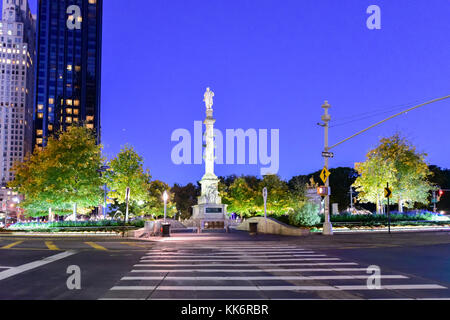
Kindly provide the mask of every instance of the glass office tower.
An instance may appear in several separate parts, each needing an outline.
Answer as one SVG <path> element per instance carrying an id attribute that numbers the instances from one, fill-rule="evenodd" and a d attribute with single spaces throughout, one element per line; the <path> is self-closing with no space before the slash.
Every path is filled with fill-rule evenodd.
<path id="1" fill-rule="evenodd" d="M 2 18 L 0 22 L 0 149 L 0 183 L 2 188 L 14 178 L 11 168 L 15 162 L 22 161 L 26 155 L 30 153 L 32 148 L 34 99 L 35 67 L 35 39 L 36 17 L 32 15 L 26 0 L 2 0 Z M 0 192 L 0 200 L 4 200 L 3 188 Z"/>
<path id="2" fill-rule="evenodd" d="M 54 133 L 63 130 L 72 125 L 85 125 L 95 131 L 99 144 L 101 131 L 100 122 L 101 65 L 102 17 L 102 0 L 39 0 L 37 35 L 36 108 L 35 112 L 34 125 L 35 146 L 42 147 L 46 145 L 47 138 Z"/>

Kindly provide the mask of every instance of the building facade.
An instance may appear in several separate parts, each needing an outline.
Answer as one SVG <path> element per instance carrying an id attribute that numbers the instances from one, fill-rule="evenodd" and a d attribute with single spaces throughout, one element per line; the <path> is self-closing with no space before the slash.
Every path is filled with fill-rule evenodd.
<path id="1" fill-rule="evenodd" d="M 36 108 L 34 118 L 34 145 L 38 147 L 44 147 L 49 136 L 72 125 L 84 125 L 94 130 L 100 144 L 100 119 L 101 65 L 102 17 L 102 0 L 39 0 L 37 36 L 37 55 Z"/>
<path id="2" fill-rule="evenodd" d="M 27 0 L 3 0 L 2 13 L 2 19 L 0 23 L 0 146 L 1 150 L 0 157 L 0 177 L 1 187 L 0 196 L 1 200 L 5 200 L 6 195 L 3 195 L 6 184 L 14 178 L 11 169 L 15 161 L 23 161 L 24 157 L 32 151 L 34 97 L 35 69 L 35 18 L 30 11 Z"/>

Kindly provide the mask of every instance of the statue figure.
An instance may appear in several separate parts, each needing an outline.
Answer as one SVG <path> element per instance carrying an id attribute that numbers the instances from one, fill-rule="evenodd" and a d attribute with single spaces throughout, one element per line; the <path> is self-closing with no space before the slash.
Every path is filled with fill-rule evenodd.
<path id="1" fill-rule="evenodd" d="M 311 182 L 308 185 L 307 183 L 307 188 L 316 188 L 318 187 L 318 183 L 315 182 L 314 177 L 311 177 L 309 181 Z"/>
<path id="2" fill-rule="evenodd" d="M 206 191 L 206 196 L 208 200 L 209 203 L 216 203 L 217 196 L 217 192 L 215 188 L 212 185 L 208 187 Z"/>
<path id="3" fill-rule="evenodd" d="M 208 110 L 212 109 L 213 103 L 214 92 L 211 91 L 209 87 L 208 87 L 204 95 L 204 100 L 207 110 Z"/>

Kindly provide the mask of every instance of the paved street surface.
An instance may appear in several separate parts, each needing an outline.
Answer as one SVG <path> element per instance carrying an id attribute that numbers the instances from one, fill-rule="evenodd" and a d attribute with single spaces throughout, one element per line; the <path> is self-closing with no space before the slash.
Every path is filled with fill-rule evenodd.
<path id="1" fill-rule="evenodd" d="M 159 241 L 145 241 L 117 239 L 79 239 L 12 237 L 0 237 L 0 299 L 225 299 L 229 300 L 250 299 L 450 299 L 450 234 L 444 232 L 383 235 L 367 234 L 337 235 L 332 237 L 314 236 L 299 238 L 257 235 L 253 237 L 240 233 L 177 236 L 169 239 L 153 239 Z M 80 266 L 82 290 L 68 290 L 66 283 L 68 276 L 66 269 L 72 265 Z M 369 289 L 367 268 L 372 265 L 379 266 L 381 271 L 381 289 Z"/>

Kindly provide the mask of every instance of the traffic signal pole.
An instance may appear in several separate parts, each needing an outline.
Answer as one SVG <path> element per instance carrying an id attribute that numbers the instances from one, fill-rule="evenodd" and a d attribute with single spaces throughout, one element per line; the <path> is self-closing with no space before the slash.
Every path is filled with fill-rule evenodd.
<path id="1" fill-rule="evenodd" d="M 331 116 L 328 113 L 328 109 L 331 107 L 326 100 L 322 108 L 324 109 L 324 113 L 321 118 L 323 122 L 318 124 L 324 128 L 324 151 L 322 155 L 324 159 L 325 168 L 328 170 L 329 168 L 329 157 L 328 155 L 330 150 L 351 139 L 367 131 L 388 121 L 401 115 L 424 106 L 444 100 L 449 99 L 450 95 L 448 95 L 443 97 L 431 100 L 424 103 L 420 104 L 398 113 L 391 116 L 370 126 L 367 128 L 358 132 L 351 136 L 329 147 L 328 133 L 329 129 L 329 121 L 331 120 Z M 323 226 L 323 235 L 332 235 L 333 233 L 332 226 L 330 221 L 329 198 L 329 194 L 325 198 L 325 203 L 324 212 L 325 220 Z M 329 178 L 324 185 L 329 189 Z"/>
<path id="2" fill-rule="evenodd" d="M 330 150 L 347 141 L 371 129 L 388 121 L 401 115 L 424 106 L 450 98 L 450 95 L 448 95 L 443 97 L 431 100 L 408 109 L 396 114 L 389 117 L 372 125 L 365 129 L 360 131 L 349 137 L 335 144 L 328 148 L 328 150 Z"/>
<path id="3" fill-rule="evenodd" d="M 326 100 L 322 107 L 324 110 L 324 114 L 321 119 L 325 123 L 323 124 L 324 130 L 324 153 L 329 153 L 328 141 L 329 121 L 331 120 L 331 116 L 328 113 L 328 109 L 331 107 Z M 323 235 L 333 235 L 333 231 L 332 226 L 330 219 L 330 212 L 329 208 L 330 196 L 328 191 L 324 201 L 325 202 L 324 211 Z M 328 171 L 329 165 L 329 157 L 324 154 L 324 166 Z M 325 183 L 325 187 L 329 190 L 329 179 L 327 179 Z"/>
<path id="4" fill-rule="evenodd" d="M 436 205 L 437 199 L 436 194 L 436 190 L 433 190 L 433 212 L 436 213 L 437 209 Z"/>

